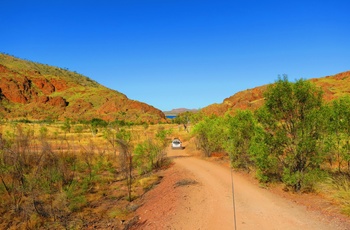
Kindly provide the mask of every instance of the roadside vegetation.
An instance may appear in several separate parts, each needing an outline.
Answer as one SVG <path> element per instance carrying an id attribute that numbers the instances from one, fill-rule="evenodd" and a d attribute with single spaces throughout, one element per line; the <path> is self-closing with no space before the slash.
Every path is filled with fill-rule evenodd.
<path id="1" fill-rule="evenodd" d="M 166 151 L 172 137 L 184 136 L 186 141 L 193 141 L 195 147 L 207 158 L 221 152 L 225 155 L 234 169 L 245 171 L 254 175 L 262 185 L 283 184 L 286 191 L 297 192 L 314 192 L 321 193 L 333 199 L 343 207 L 344 213 L 350 215 L 350 97 L 344 96 L 330 102 L 324 102 L 322 90 L 310 82 L 302 79 L 290 82 L 286 76 L 282 76 L 265 91 L 265 105 L 255 111 L 247 110 L 228 111 L 224 116 L 206 116 L 200 112 L 186 112 L 171 120 L 173 124 L 139 124 L 122 121 L 107 122 L 98 118 L 79 122 L 68 118 L 60 122 L 50 118 L 43 121 L 31 121 L 26 119 L 11 121 L 0 118 L 0 215 L 0 229 L 78 229 L 96 226 L 100 228 L 122 228 L 132 222 L 133 213 L 139 206 L 138 199 L 160 181 L 160 177 L 156 172 L 170 164 Z"/>
<path id="2" fill-rule="evenodd" d="M 319 192 L 325 194 L 342 205 L 344 212 L 350 216 L 349 198 L 350 194 L 350 97 L 346 96 L 327 103 L 322 98 L 323 92 L 309 81 L 301 79 L 291 83 L 286 76 L 281 76 L 274 84 L 270 85 L 265 93 L 265 102 L 264 106 L 254 111 L 246 110 L 230 111 L 224 116 L 214 116 L 207 117 L 199 114 L 185 115 L 187 120 L 191 122 L 193 126 L 191 133 L 195 139 L 196 145 L 207 158 L 213 154 L 219 152 L 227 155 L 233 168 L 253 173 L 260 182 L 266 186 L 273 183 L 283 184 L 286 190 L 293 192 Z M 177 119 L 181 122 L 181 114 Z"/>
<path id="3" fill-rule="evenodd" d="M 64 122 L 43 121 L 37 122 L 24 119 L 17 121 L 7 121 L 1 120 L 0 129 L 0 229 L 78 229 L 96 226 L 100 228 L 112 228 L 121 229 L 127 225 L 139 204 L 139 198 L 162 179 L 155 171 L 165 167 L 170 163 L 166 155 L 166 148 L 170 141 L 173 132 L 178 132 L 173 125 L 130 125 L 118 122 L 106 122 L 96 118 L 90 121 L 74 122 L 67 118 Z"/>

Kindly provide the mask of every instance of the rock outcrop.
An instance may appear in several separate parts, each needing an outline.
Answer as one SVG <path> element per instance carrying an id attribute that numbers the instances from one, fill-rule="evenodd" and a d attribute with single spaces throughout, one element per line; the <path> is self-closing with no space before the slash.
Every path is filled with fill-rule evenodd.
<path id="1" fill-rule="evenodd" d="M 10 119 L 24 118 L 29 119 L 39 119 L 54 118 L 60 120 L 67 118 L 75 120 L 89 120 L 93 118 L 98 118 L 110 121 L 117 119 L 136 123 L 149 122 L 158 123 L 167 121 L 163 112 L 145 103 L 129 99 L 123 94 L 117 91 L 109 89 L 101 85 L 82 75 L 55 67 L 22 60 L 5 54 L 0 54 L 0 112 L 3 117 Z"/>
<path id="2" fill-rule="evenodd" d="M 264 93 L 269 85 L 264 85 L 259 87 L 242 91 L 241 91 L 228 98 L 224 99 L 222 103 L 218 104 L 213 104 L 203 108 L 200 110 L 205 114 L 210 115 L 214 114 L 219 116 L 223 116 L 226 112 L 233 113 L 238 109 L 245 110 L 243 109 L 256 110 L 264 104 Z M 324 93 L 323 97 L 325 101 L 330 101 L 337 98 L 345 95 L 349 95 L 350 91 L 350 71 L 346 71 L 335 75 L 312 79 L 308 80 L 313 83 L 318 87 L 322 88 Z"/>

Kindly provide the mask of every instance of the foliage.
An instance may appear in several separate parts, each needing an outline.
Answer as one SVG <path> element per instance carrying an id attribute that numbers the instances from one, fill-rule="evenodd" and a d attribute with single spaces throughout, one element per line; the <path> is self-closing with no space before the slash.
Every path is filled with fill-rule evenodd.
<path id="1" fill-rule="evenodd" d="M 135 173 L 129 170 L 133 170 L 132 157 L 134 143 L 132 129 L 115 129 L 116 127 L 105 127 L 106 130 L 113 131 L 109 134 L 121 150 L 118 158 L 115 151 L 111 151 L 107 148 L 105 140 L 102 136 L 91 138 L 89 131 L 81 130 L 79 141 L 75 139 L 75 133 L 68 133 L 66 138 L 61 123 L 47 124 L 39 122 L 23 123 L 14 122 L 0 125 L 0 211 L 2 215 L 0 222 L 0 228 L 33 229 L 70 229 L 74 226 L 84 226 L 86 219 L 95 218 L 83 216 L 92 213 L 88 210 L 99 210 L 104 202 L 115 200 L 118 209 L 128 202 L 124 198 L 128 200 L 135 199 L 140 191 L 144 192 L 152 186 L 156 181 L 141 185 L 134 184 Z M 152 139 L 160 146 L 164 146 L 165 140 L 170 131 L 160 127 Z M 70 123 L 72 130 L 80 130 L 83 125 Z M 127 184 L 128 190 L 124 189 L 123 183 Z M 101 205 L 97 209 L 95 205 Z M 159 151 L 164 155 L 164 151 Z"/>
<path id="2" fill-rule="evenodd" d="M 254 163 L 256 171 L 256 176 L 259 181 L 265 183 L 277 180 L 278 181 L 280 180 L 280 176 L 281 172 L 279 167 L 279 163 L 278 159 L 272 153 L 280 146 L 271 144 L 271 139 L 268 132 L 267 134 L 260 124 L 256 128 L 253 138 L 251 139 L 251 143 L 249 147 L 249 152 L 252 159 Z"/>
<path id="3" fill-rule="evenodd" d="M 220 151 L 223 149 L 225 138 L 225 123 L 224 119 L 220 117 L 213 116 L 211 117 L 207 117 L 203 119 L 203 120 L 196 124 L 192 131 L 193 135 L 197 136 L 196 137 L 197 143 L 197 147 L 202 150 L 203 150 L 206 157 L 210 157 L 213 152 L 216 151 Z"/>
<path id="4" fill-rule="evenodd" d="M 43 126 L 41 128 L 40 126 L 39 134 L 40 132 L 40 137 L 44 139 L 45 138 L 47 137 L 48 131 L 47 127 Z"/>
<path id="5" fill-rule="evenodd" d="M 163 149 L 168 145 L 168 137 L 172 132 L 172 130 L 167 130 L 163 128 L 165 127 L 159 127 L 155 135 L 155 137 L 157 141 L 158 142 L 160 147 Z"/>
<path id="6" fill-rule="evenodd" d="M 340 98 L 329 105 L 325 105 L 322 97 L 323 93 L 321 89 L 315 87 L 311 82 L 301 79 L 294 82 L 289 82 L 287 76 L 278 79 L 275 83 L 267 87 L 265 94 L 265 105 L 253 113 L 249 111 L 237 111 L 232 115 L 228 114 L 224 117 L 205 117 L 195 125 L 192 133 L 195 137 L 199 148 L 203 150 L 206 156 L 210 156 L 212 152 L 224 150 L 229 154 L 232 166 L 238 168 L 255 171 L 259 181 L 264 182 L 280 181 L 295 191 L 313 191 L 320 180 L 327 177 L 326 162 L 330 162 L 331 170 L 334 161 L 338 163 L 338 171 L 342 172 L 346 165 L 350 171 L 350 127 L 350 98 Z"/>
<path id="7" fill-rule="evenodd" d="M 65 135 L 68 131 L 69 134 L 71 130 L 71 120 L 68 118 L 66 118 L 62 126 L 61 125 L 61 129 L 64 131 Z"/>
<path id="8" fill-rule="evenodd" d="M 333 194 L 333 198 L 335 198 L 340 204 L 342 208 L 342 210 L 345 214 L 350 215 L 350 183 L 349 176 L 345 175 L 339 175 L 333 178 L 328 178 L 327 182 L 323 187 L 324 190 L 327 190 L 328 193 Z"/>
<path id="9" fill-rule="evenodd" d="M 224 142 L 224 146 L 225 150 L 229 153 L 232 167 L 238 168 L 245 169 L 249 171 L 249 167 L 251 166 L 251 162 L 248 150 L 249 150 L 250 140 L 254 134 L 255 124 L 256 126 L 253 115 L 251 111 L 244 111 L 238 110 L 235 116 L 227 115 L 225 118 L 225 122 L 227 127 L 226 134 L 226 142 Z"/>
<path id="10" fill-rule="evenodd" d="M 147 173 L 164 165 L 165 163 L 166 154 L 165 149 L 168 144 L 168 140 L 167 137 L 171 132 L 161 128 L 157 132 L 154 138 L 150 138 L 136 145 L 134 152 L 134 161 L 137 168 L 139 174 L 143 174 Z"/>
<path id="11" fill-rule="evenodd" d="M 173 117 L 172 121 L 173 123 L 180 124 L 184 126 L 185 128 L 186 129 L 189 124 L 196 124 L 200 121 L 204 119 L 204 117 L 205 117 L 203 113 L 199 111 L 194 112 L 188 111 L 178 114 L 174 119 Z"/>
<path id="12" fill-rule="evenodd" d="M 161 150 L 157 144 L 151 139 L 147 140 L 145 140 L 145 141 L 136 145 L 134 152 L 134 162 L 138 171 L 139 174 L 144 174 L 149 172 L 153 169 L 158 165 L 157 159 L 156 159 L 158 154 Z"/>
<path id="13" fill-rule="evenodd" d="M 94 118 L 89 122 L 90 124 L 90 129 L 93 136 L 96 136 L 98 132 L 99 127 L 100 128 L 104 128 L 107 127 L 108 123 L 105 121 L 99 118 Z"/>
<path id="14" fill-rule="evenodd" d="M 192 115 L 192 113 L 188 111 L 185 112 L 180 114 L 176 116 L 173 120 L 173 122 L 179 124 L 183 125 L 184 129 L 184 130 L 188 131 L 188 129 L 187 128 L 190 122 L 190 118 Z"/>
<path id="15" fill-rule="evenodd" d="M 116 135 L 117 139 L 117 143 L 119 147 L 119 151 L 120 163 L 121 168 L 127 183 L 128 193 L 128 199 L 130 203 L 132 200 L 132 195 L 131 193 L 133 177 L 132 176 L 132 171 L 133 167 L 132 160 L 132 149 L 133 147 L 131 141 L 131 136 L 132 138 L 131 132 L 128 131 L 124 129 L 121 129 Z"/>
<path id="16" fill-rule="evenodd" d="M 282 174 L 282 179 L 286 185 L 291 187 L 296 191 L 301 190 L 304 182 L 310 174 L 313 174 L 313 170 L 318 169 L 324 158 L 318 149 L 319 141 L 321 137 L 323 128 L 319 111 L 322 106 L 322 91 L 318 89 L 309 82 L 301 79 L 293 83 L 289 82 L 285 75 L 283 79 L 279 78 L 274 85 L 269 87 L 265 94 L 266 103 L 262 111 L 258 113 L 260 121 L 266 133 L 264 137 L 265 141 L 261 143 L 262 150 L 265 144 L 269 145 L 267 149 L 272 150 L 271 154 L 277 159 L 280 165 L 279 167 L 283 169 Z"/>
<path id="17" fill-rule="evenodd" d="M 117 133 L 119 129 L 114 129 L 109 127 L 105 127 L 103 131 L 103 138 L 107 140 L 107 141 L 112 147 L 114 154 L 117 150 L 118 145 L 117 142 Z"/>
<path id="18" fill-rule="evenodd" d="M 350 135 L 350 96 L 346 96 L 337 99 L 333 101 L 328 110 L 327 118 L 329 122 L 327 126 L 328 130 L 328 135 L 326 140 L 327 146 L 327 150 L 332 153 L 329 158 L 330 164 L 334 161 L 338 163 L 338 171 L 341 172 L 343 163 L 346 162 L 347 170 L 350 174 L 350 141 L 349 143 Z"/>
<path id="19" fill-rule="evenodd" d="M 75 163 L 74 158 L 62 156 L 53 152 L 49 144 L 43 138 L 40 151 L 33 151 L 35 148 L 31 139 L 33 139 L 31 130 L 24 130 L 21 126 L 17 126 L 13 136 L 14 140 L 1 139 L 2 142 L 0 151 L 1 155 L 0 170 L 1 185 L 0 194 L 9 198 L 9 200 L 3 204 L 14 210 L 15 214 L 20 215 L 24 212 L 29 214 L 35 212 L 40 216 L 45 217 L 51 217 L 55 218 L 60 215 L 66 212 L 65 207 L 55 207 L 58 209 L 50 209 L 43 205 L 48 199 L 53 201 L 57 198 L 54 196 L 66 187 L 71 185 L 74 180 L 73 175 L 75 174 L 70 170 Z M 33 200 L 34 207 L 28 206 L 27 199 Z M 44 197 L 47 193 L 47 198 Z"/>

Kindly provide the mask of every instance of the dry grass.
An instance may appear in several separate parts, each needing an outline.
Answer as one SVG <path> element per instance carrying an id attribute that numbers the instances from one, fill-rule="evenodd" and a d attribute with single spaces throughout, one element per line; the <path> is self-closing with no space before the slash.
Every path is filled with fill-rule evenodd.
<path id="1" fill-rule="evenodd" d="M 151 174 L 151 175 L 138 179 L 137 184 L 138 182 L 137 186 L 141 186 L 144 191 L 146 192 L 153 188 L 155 185 L 159 183 L 162 177 L 158 175 L 154 174 Z"/>
<path id="2" fill-rule="evenodd" d="M 341 208 L 343 213 L 349 216 L 350 216 L 350 179 L 348 175 L 341 175 L 333 178 L 329 178 L 323 183 L 319 185 L 319 191 L 330 199 L 334 200 L 335 202 L 339 204 Z"/>
<path id="3" fill-rule="evenodd" d="M 19 139 L 18 129 L 22 130 L 22 135 L 27 138 L 28 142 L 25 147 L 27 153 L 35 157 L 27 162 L 32 165 L 25 174 L 26 180 L 30 180 L 36 183 L 41 180 L 35 177 L 46 172 L 44 165 L 48 165 L 50 169 L 57 167 L 58 172 L 47 170 L 50 180 L 44 189 L 36 188 L 33 184 L 19 185 L 24 193 L 19 194 L 11 193 L 12 198 L 17 196 L 19 199 L 17 203 L 11 200 L 3 184 L 0 183 L 0 212 L 2 216 L 0 223 L 0 229 L 9 229 L 13 228 L 20 229 L 67 229 L 71 226 L 104 228 L 113 227 L 117 229 L 122 228 L 123 224 L 134 218 L 133 214 L 138 206 L 138 199 L 160 181 L 161 177 L 156 173 L 140 176 L 134 171 L 131 197 L 133 201 L 128 202 L 128 191 L 124 176 L 120 170 L 120 164 L 116 148 L 107 140 L 102 128 L 94 137 L 88 127 L 80 124 L 72 125 L 71 132 L 64 133 L 61 127 L 63 123 L 46 124 L 28 123 L 9 123 L 0 125 L 0 131 L 3 140 L 13 147 Z M 179 129 L 177 125 L 166 124 L 165 125 L 135 126 L 127 128 L 132 134 L 133 145 L 153 137 L 159 129 L 171 130 L 169 137 L 169 145 L 173 135 L 184 136 L 184 131 Z M 5 173 L 7 165 L 0 161 L 0 173 L 5 181 L 11 181 L 11 176 Z M 45 162 L 38 160 L 44 151 L 49 154 Z M 66 181 L 59 181 L 61 171 L 67 177 Z M 0 155 L 6 152 L 10 150 L 1 148 Z M 83 128 L 74 129 L 78 126 L 83 126 Z M 46 131 L 42 132 L 44 126 Z M 113 130 L 112 135 L 117 131 Z M 56 178 L 54 173 L 58 174 Z M 17 209 L 14 205 L 18 205 Z"/>

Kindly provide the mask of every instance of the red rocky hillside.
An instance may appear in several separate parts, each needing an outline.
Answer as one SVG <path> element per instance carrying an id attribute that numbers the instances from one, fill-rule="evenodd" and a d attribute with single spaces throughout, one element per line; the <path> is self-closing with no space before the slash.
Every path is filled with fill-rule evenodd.
<path id="1" fill-rule="evenodd" d="M 62 120 L 66 118 L 70 118 L 74 120 L 89 120 L 93 118 L 100 118 L 108 121 L 121 120 L 138 123 L 144 122 L 155 123 L 164 122 L 166 119 L 163 112 L 147 104 L 137 101 L 129 99 L 123 94 L 103 86 L 85 76 L 64 69 L 22 60 L 5 54 L 0 54 L 0 117 L 11 119 L 47 119 Z"/>
<path id="2" fill-rule="evenodd" d="M 268 85 L 257 87 L 252 89 L 248 89 L 237 93 L 230 97 L 225 99 L 221 104 L 212 104 L 200 110 L 204 113 L 208 115 L 215 114 L 221 116 L 228 112 L 233 112 L 238 109 L 244 110 L 245 109 L 255 110 L 264 104 L 264 99 L 263 95 Z M 314 83 L 317 87 L 321 87 L 324 92 L 324 97 L 325 101 L 330 101 L 339 97 L 346 95 L 350 95 L 350 71 L 345 72 L 341 73 L 335 75 L 312 79 L 308 80 Z"/>

